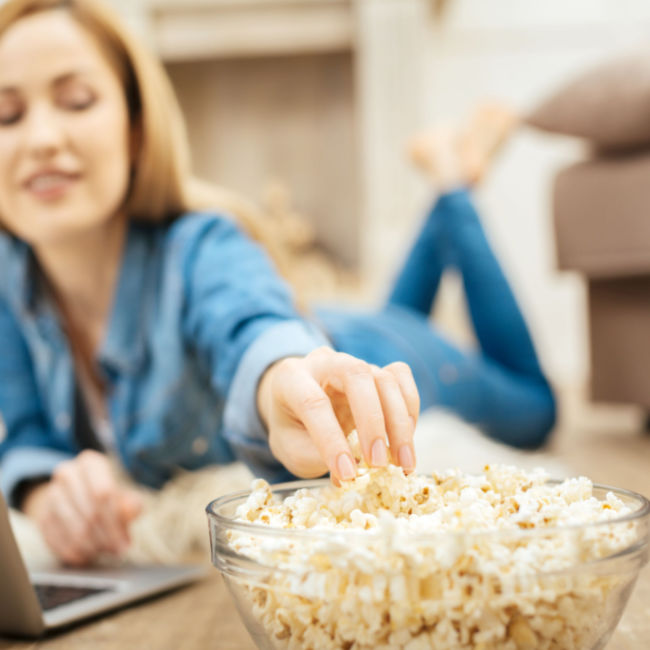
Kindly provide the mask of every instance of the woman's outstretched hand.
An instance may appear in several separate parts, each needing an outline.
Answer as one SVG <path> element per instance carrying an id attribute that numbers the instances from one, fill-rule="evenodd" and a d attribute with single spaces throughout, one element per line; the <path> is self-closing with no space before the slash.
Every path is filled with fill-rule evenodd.
<path id="1" fill-rule="evenodd" d="M 129 545 L 129 524 L 141 511 L 141 503 L 138 495 L 118 485 L 109 461 L 105 455 L 88 449 L 71 460 L 61 463 L 50 480 L 31 489 L 23 500 L 23 511 L 36 522 L 51 550 L 65 564 L 79 566 L 91 564 L 102 553 L 117 555 L 122 554 Z"/>
<path id="2" fill-rule="evenodd" d="M 258 407 L 269 432 L 269 442 L 272 453 L 293 474 L 305 478 L 319 477 L 328 471 L 334 480 L 348 480 L 356 475 L 356 462 L 345 436 L 356 428 L 363 455 L 369 466 L 385 466 L 390 458 L 409 472 L 415 468 L 413 437 L 420 406 L 419 394 L 410 369 L 405 363 L 397 362 L 380 369 L 350 355 L 322 347 L 301 358 L 287 358 L 271 366 L 262 378 L 258 392 Z"/>

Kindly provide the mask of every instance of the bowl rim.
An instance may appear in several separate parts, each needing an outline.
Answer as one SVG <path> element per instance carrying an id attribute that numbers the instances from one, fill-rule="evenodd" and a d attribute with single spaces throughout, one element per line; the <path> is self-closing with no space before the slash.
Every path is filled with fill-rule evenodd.
<path id="1" fill-rule="evenodd" d="M 451 538 L 476 539 L 500 537 L 540 537 L 555 533 L 568 533 L 644 520 L 650 513 L 650 501 L 643 495 L 630 490 L 592 482 L 593 489 L 634 500 L 639 503 L 639 507 L 627 514 L 598 521 L 537 528 L 522 528 L 512 527 L 493 529 L 444 530 L 432 532 L 409 534 L 409 540 L 422 541 L 429 539 Z M 290 536 L 297 539 L 314 540 L 336 537 L 345 539 L 374 541 L 382 538 L 381 528 L 371 530 L 322 528 L 296 529 L 281 528 L 250 522 L 243 522 L 216 512 L 216 508 L 221 507 L 251 494 L 252 490 L 248 489 L 225 494 L 209 502 L 205 509 L 208 519 L 213 519 L 223 528 L 251 534 L 279 537 Z M 270 485 L 272 492 L 323 487 L 331 484 L 329 477 L 319 479 L 299 480 Z M 547 479 L 546 483 L 559 484 L 568 479 Z"/>

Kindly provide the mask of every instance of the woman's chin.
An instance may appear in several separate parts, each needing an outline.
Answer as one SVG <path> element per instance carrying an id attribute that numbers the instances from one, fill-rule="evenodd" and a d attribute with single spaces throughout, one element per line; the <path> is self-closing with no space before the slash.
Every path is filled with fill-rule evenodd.
<path id="1" fill-rule="evenodd" d="M 85 237 L 94 230 L 98 230 L 105 226 L 105 219 L 89 219 L 87 215 L 81 216 L 54 214 L 50 211 L 46 214 L 41 213 L 38 218 L 28 221 L 24 221 L 19 228 L 12 232 L 33 247 L 54 246 L 66 245 Z"/>

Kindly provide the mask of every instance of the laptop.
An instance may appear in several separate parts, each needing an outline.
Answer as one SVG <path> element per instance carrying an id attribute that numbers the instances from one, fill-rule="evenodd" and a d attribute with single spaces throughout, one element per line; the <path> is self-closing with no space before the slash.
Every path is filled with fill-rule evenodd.
<path id="1" fill-rule="evenodd" d="M 201 566 L 132 566 L 76 570 L 66 569 L 28 573 L 12 531 L 4 498 L 0 492 L 0 634 L 36 637 L 50 631 L 123 606 L 133 602 L 183 585 L 205 576 L 208 568 Z"/>

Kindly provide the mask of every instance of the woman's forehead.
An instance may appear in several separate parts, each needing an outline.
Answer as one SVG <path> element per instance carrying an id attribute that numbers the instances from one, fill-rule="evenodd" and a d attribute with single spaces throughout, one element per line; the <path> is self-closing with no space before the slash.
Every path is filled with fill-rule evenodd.
<path id="1" fill-rule="evenodd" d="M 93 36 L 63 9 L 44 11 L 24 17 L 8 28 L 0 38 L 0 87 L 14 86 L 18 87 L 32 81 L 51 83 L 55 80 L 71 74 L 114 75 L 110 65 Z"/>

